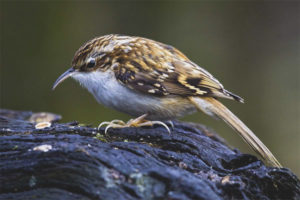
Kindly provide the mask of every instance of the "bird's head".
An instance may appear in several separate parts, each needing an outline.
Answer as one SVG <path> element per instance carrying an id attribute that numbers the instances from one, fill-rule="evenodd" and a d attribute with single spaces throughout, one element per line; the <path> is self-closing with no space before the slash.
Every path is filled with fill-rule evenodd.
<path id="1" fill-rule="evenodd" d="M 113 64 L 111 60 L 113 52 L 114 53 L 116 45 L 113 41 L 114 35 L 107 35 L 100 37 L 96 38 L 89 41 L 79 48 L 75 54 L 72 63 L 72 67 L 66 71 L 57 79 L 53 85 L 52 89 L 54 90 L 57 86 L 65 80 L 70 77 L 76 77 L 76 75 L 81 75 L 99 70 L 102 71 L 107 71 L 105 70 Z"/>

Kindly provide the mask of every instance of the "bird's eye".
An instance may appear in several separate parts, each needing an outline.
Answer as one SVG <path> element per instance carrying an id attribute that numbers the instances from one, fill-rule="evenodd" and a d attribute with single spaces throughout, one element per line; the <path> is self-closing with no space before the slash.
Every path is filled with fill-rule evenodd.
<path id="1" fill-rule="evenodd" d="M 96 62 L 94 58 L 90 58 L 92 59 L 89 59 L 87 64 L 87 68 L 93 68 L 95 66 Z"/>

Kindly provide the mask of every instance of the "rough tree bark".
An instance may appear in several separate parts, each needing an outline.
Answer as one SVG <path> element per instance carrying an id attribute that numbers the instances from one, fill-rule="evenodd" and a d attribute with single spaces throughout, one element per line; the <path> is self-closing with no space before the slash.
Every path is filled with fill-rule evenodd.
<path id="1" fill-rule="evenodd" d="M 174 122 L 174 127 L 170 136 L 163 127 L 110 129 L 108 135 L 103 135 L 103 128 L 99 131 L 93 127 L 80 126 L 75 122 L 62 124 L 57 122 L 60 118 L 56 115 L 6 110 L 0 110 L 0 199 L 118 199 L 213 199 L 300 199 L 300 180 L 289 170 L 284 168 L 280 169 L 266 166 L 254 156 L 240 153 L 238 150 L 229 148 L 223 140 L 210 130 L 201 125 L 179 122 Z M 35 122 L 44 120 L 52 121 L 51 127 L 40 129 L 35 129 Z"/>

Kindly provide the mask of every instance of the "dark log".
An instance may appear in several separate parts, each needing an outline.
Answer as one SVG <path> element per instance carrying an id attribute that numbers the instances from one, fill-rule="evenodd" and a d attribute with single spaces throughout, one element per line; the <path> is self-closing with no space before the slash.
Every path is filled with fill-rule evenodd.
<path id="1" fill-rule="evenodd" d="M 175 126 L 169 135 L 164 127 L 109 129 L 107 136 L 103 134 L 104 129 L 99 130 L 86 126 L 80 126 L 75 122 L 62 124 L 57 122 L 61 116 L 47 114 L 0 110 L 0 199 L 92 199 L 213 199 L 300 199 L 300 181 L 290 170 L 268 167 L 254 156 L 242 153 L 229 147 L 211 130 L 201 125 L 173 121 Z M 35 129 L 35 122 L 44 120 L 52 121 L 51 127 L 40 129 Z"/>

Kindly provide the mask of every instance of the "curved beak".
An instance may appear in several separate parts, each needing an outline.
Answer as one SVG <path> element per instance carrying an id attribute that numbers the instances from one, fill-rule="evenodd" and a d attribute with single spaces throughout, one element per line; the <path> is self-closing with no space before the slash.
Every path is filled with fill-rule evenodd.
<path id="1" fill-rule="evenodd" d="M 65 72 L 57 79 L 53 85 L 52 90 L 53 90 L 62 82 L 69 77 L 73 75 L 76 71 L 73 67 L 69 69 Z"/>

